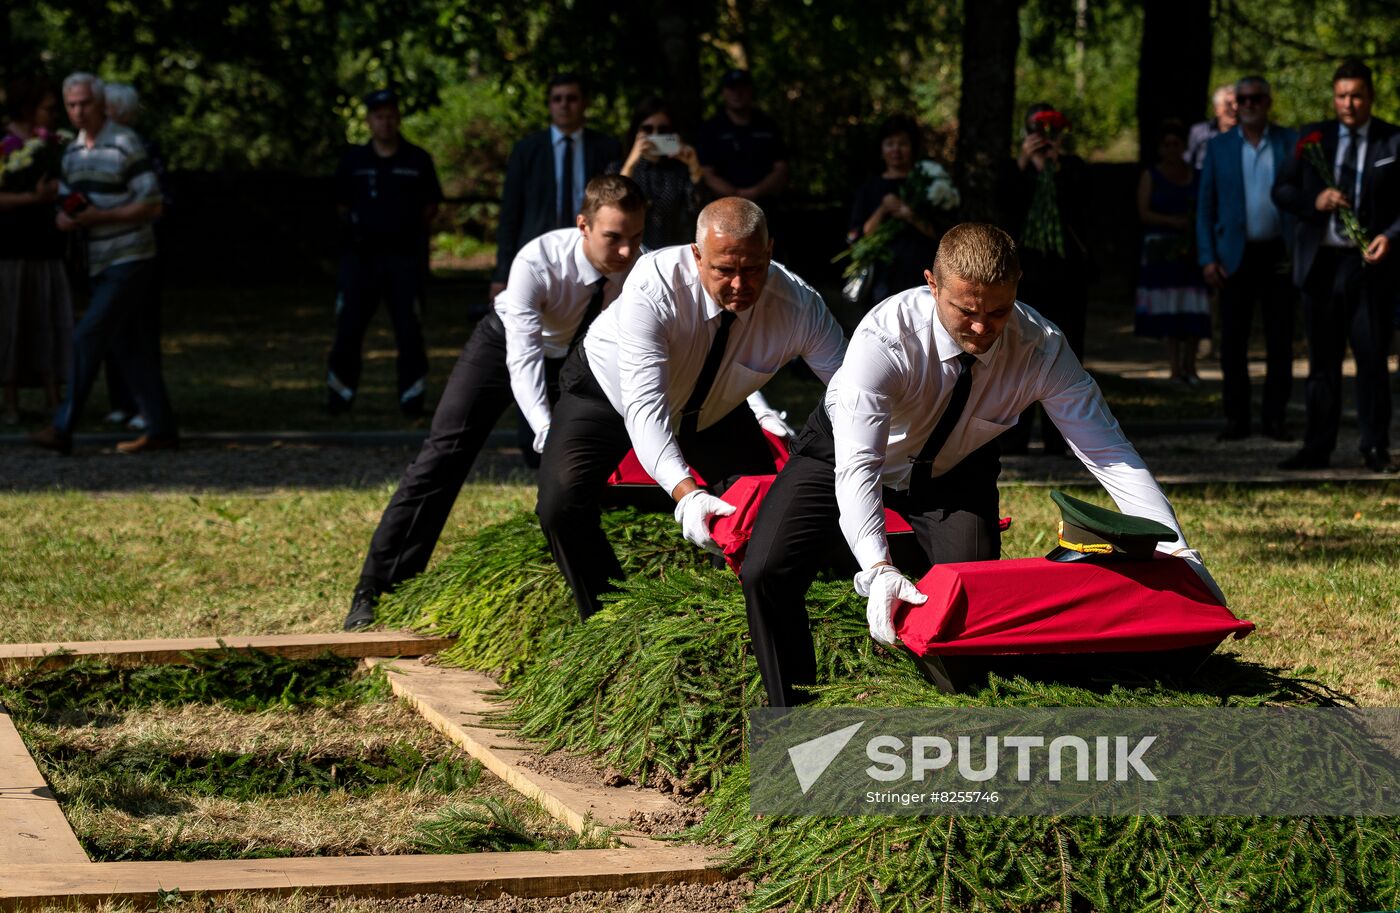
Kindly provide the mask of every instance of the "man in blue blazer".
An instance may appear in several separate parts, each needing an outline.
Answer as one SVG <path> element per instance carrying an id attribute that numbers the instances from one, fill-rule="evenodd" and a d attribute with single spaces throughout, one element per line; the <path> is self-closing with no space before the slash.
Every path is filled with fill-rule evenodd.
<path id="1" fill-rule="evenodd" d="M 1269 83 L 1259 76 L 1241 78 L 1234 88 L 1239 125 L 1209 140 L 1202 170 L 1197 211 L 1197 248 L 1206 283 L 1219 291 L 1220 347 L 1226 426 L 1219 439 L 1238 440 L 1251 433 L 1251 388 L 1248 370 L 1248 349 L 1253 311 L 1258 301 L 1265 331 L 1267 368 L 1262 409 L 1262 433 L 1277 440 L 1292 440 L 1285 426 L 1285 412 L 1292 381 L 1292 346 L 1295 294 L 1286 272 L 1292 240 L 1292 217 L 1278 209 L 1270 196 L 1275 177 L 1283 162 L 1292 156 L 1297 137 L 1292 131 L 1269 122 L 1271 95 Z"/>
<path id="2" fill-rule="evenodd" d="M 563 72 L 550 80 L 547 96 L 551 127 L 527 136 L 514 145 L 508 162 L 497 233 L 497 259 L 489 296 L 493 299 L 504 289 L 514 257 L 526 243 L 553 229 L 573 227 L 582 202 L 584 187 L 591 178 L 602 174 L 609 163 L 622 158 L 620 145 L 614 138 L 584 127 L 589 99 L 583 78 L 575 74 Z"/>
<path id="3" fill-rule="evenodd" d="M 1302 154 L 1287 159 L 1278 173 L 1272 195 L 1279 207 L 1297 218 L 1294 254 L 1294 281 L 1302 293 L 1305 331 L 1309 342 L 1309 372 L 1306 385 L 1307 423 L 1302 450 L 1279 465 L 1285 469 L 1327 468 L 1336 443 L 1341 411 L 1342 362 L 1349 342 L 1356 365 L 1356 397 L 1361 457 L 1372 472 L 1396 472 L 1389 450 L 1391 403 L 1386 360 L 1394 305 L 1400 278 L 1400 256 L 1388 249 L 1400 239 L 1400 128 L 1371 116 L 1374 91 L 1370 68 L 1359 62 L 1347 61 L 1333 75 L 1333 103 L 1339 119 L 1309 125 L 1302 130 L 1303 143 L 1314 137 L 1331 172 L 1329 181 Z M 1366 237 L 1363 249 L 1346 233 L 1338 211 L 1344 209 L 1355 211 Z"/>

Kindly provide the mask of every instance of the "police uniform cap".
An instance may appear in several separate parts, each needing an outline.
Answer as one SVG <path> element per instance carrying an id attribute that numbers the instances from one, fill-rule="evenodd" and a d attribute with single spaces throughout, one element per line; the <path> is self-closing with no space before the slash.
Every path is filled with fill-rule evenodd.
<path id="1" fill-rule="evenodd" d="M 722 77 L 720 83 L 722 88 L 730 88 L 741 85 L 753 85 L 752 77 L 749 71 L 741 68 L 734 68 L 727 71 Z"/>
<path id="2" fill-rule="evenodd" d="M 1047 556 L 1055 560 L 1075 560 L 1080 557 L 1095 556 L 1116 556 L 1134 560 L 1150 560 L 1158 542 L 1176 540 L 1177 533 L 1165 525 L 1152 519 L 1119 513 L 1067 495 L 1059 491 L 1051 491 L 1051 497 L 1060 509 L 1059 547 Z"/>
<path id="3" fill-rule="evenodd" d="M 366 95 L 363 100 L 367 110 L 372 111 L 380 107 L 391 105 L 397 106 L 398 102 L 398 95 L 391 89 L 384 88 L 374 91 Z"/>

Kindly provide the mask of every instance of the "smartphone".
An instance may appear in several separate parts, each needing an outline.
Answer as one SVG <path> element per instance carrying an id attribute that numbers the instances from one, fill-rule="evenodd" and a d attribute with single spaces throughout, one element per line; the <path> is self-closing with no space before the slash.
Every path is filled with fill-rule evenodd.
<path id="1" fill-rule="evenodd" d="M 651 142 L 657 154 L 664 156 L 673 156 L 679 152 L 681 145 L 679 135 L 673 134 L 655 134 L 650 137 Z"/>

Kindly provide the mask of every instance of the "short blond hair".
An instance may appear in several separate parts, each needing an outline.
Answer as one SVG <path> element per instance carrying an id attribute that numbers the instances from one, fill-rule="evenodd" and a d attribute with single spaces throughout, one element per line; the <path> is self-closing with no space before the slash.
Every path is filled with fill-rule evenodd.
<path id="1" fill-rule="evenodd" d="M 984 223 L 961 223 L 948 230 L 940 241 L 933 265 L 933 273 L 939 280 L 952 275 L 968 283 L 988 285 L 1019 282 L 1022 272 L 1016 245 L 1010 235 L 996 226 Z"/>

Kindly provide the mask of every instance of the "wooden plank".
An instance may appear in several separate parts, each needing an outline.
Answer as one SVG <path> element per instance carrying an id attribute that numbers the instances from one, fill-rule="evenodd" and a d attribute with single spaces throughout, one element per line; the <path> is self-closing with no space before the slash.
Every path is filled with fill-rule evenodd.
<path id="1" fill-rule="evenodd" d="M 284 895 L 294 892 L 386 898 L 403 897 L 424 893 L 456 895 L 484 900 L 506 894 L 522 897 L 553 897 L 585 890 L 605 891 L 686 883 L 715 883 L 726 878 L 715 857 L 696 847 L 668 846 L 654 849 L 618 849 L 413 856 L 390 856 L 189 862 L 139 862 L 54 865 L 10 865 L 0 861 L 0 909 L 15 910 L 51 904 L 130 901 L 150 905 L 162 890 L 215 895 L 236 891 L 256 891 Z"/>
<path id="2" fill-rule="evenodd" d="M 266 635 L 118 641 L 80 641 L 0 645 L 0 668 L 31 665 L 36 660 L 45 658 L 44 666 L 49 667 L 85 658 L 123 665 L 173 664 L 188 662 L 185 654 L 215 651 L 222 645 L 236 649 L 255 649 L 291 659 L 311 659 L 329 652 L 338 656 L 353 658 L 396 656 L 413 657 L 439 652 L 453 643 L 453 638 L 425 636 L 402 632 L 346 632 L 342 633 Z"/>
<path id="3" fill-rule="evenodd" d="M 10 716 L 0 708 L 0 863 L 54 863 L 87 864 L 88 858 L 22 740 Z"/>
<path id="4" fill-rule="evenodd" d="M 487 676 L 476 672 L 439 666 L 426 666 L 415 660 L 397 661 L 369 658 L 367 665 L 387 664 L 387 676 L 395 693 L 406 699 L 435 727 L 489 770 L 573 830 L 582 834 L 591 824 L 618 827 L 617 837 L 629 846 L 657 846 L 662 844 L 631 829 L 630 816 L 636 811 L 664 818 L 679 814 L 683 810 L 660 792 L 638 787 L 608 787 L 598 783 L 577 783 L 560 779 L 523 766 L 521 762 L 535 754 L 531 747 L 506 731 L 481 723 L 483 714 L 501 711 L 502 705 L 486 698 L 500 687 Z"/>

